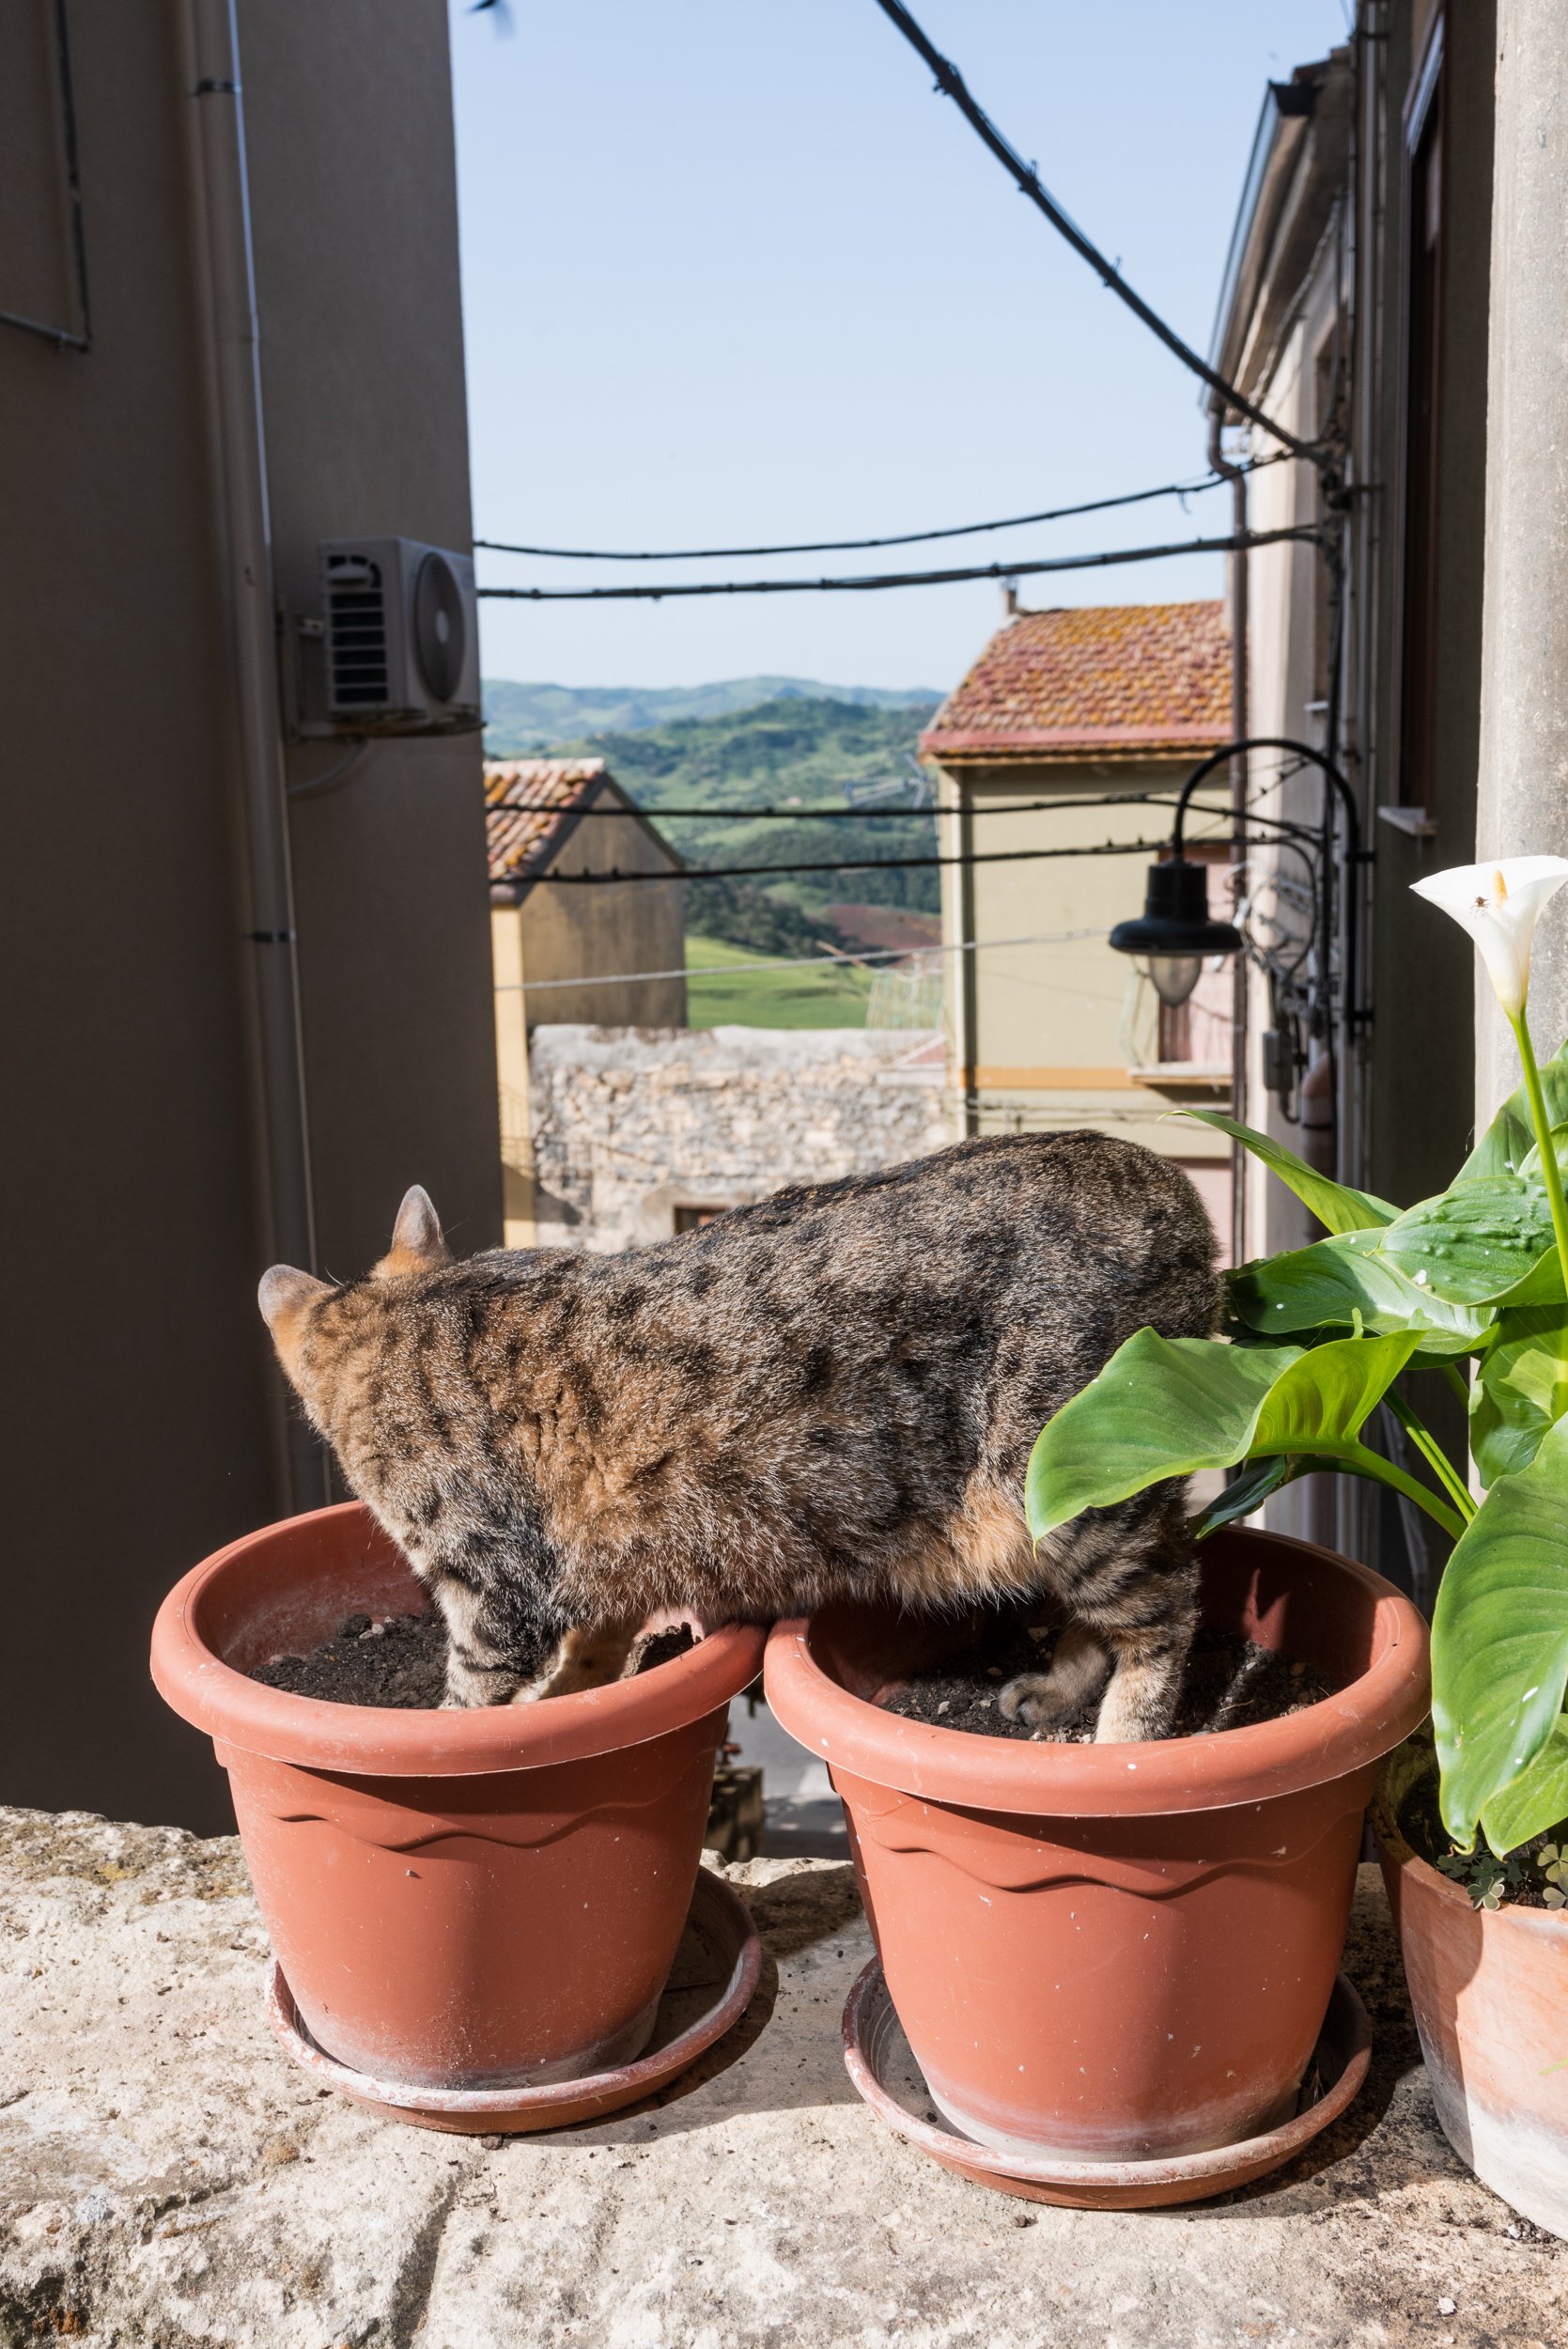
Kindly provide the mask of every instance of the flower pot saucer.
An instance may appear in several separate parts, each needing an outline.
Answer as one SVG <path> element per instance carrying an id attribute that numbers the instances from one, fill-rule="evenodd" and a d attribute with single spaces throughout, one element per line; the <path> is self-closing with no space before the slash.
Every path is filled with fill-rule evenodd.
<path id="1" fill-rule="evenodd" d="M 1365 2079 L 1372 2044 L 1371 2025 L 1358 1993 L 1343 1972 L 1338 1975 L 1307 2077 L 1316 2093 L 1304 2089 L 1296 2114 L 1278 2127 L 1229 2146 L 1183 2156 L 1114 2162 L 1081 2161 L 1048 2153 L 997 2152 L 966 2137 L 942 2119 L 927 2120 L 933 2103 L 893 2008 L 878 1959 L 873 1959 L 855 1981 L 843 2014 L 845 2062 L 857 2092 L 887 2127 L 939 2162 L 977 2184 L 1036 2201 L 1079 2208 L 1123 2209 L 1161 2207 L 1205 2199 L 1243 2186 L 1289 2161 L 1351 2104 Z"/>
<path id="2" fill-rule="evenodd" d="M 287 2053 L 321 2083 L 385 2118 L 441 2131 L 475 2134 L 533 2132 L 596 2121 L 643 2098 L 678 2077 L 737 2021 L 755 1991 L 760 1975 L 761 1943 L 749 1912 L 730 1886 L 705 1869 L 699 1869 L 686 1925 L 645 2051 L 630 2063 L 571 2079 L 544 2084 L 443 2090 L 377 2077 L 341 2063 L 314 2040 L 300 2015 L 280 1966 L 273 1964 L 268 1986 L 268 2017 Z"/>

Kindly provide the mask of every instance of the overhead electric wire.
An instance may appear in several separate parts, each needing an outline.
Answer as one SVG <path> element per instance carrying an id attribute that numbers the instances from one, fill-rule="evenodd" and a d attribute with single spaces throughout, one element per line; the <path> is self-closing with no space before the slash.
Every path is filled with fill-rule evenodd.
<path id="1" fill-rule="evenodd" d="M 785 878 L 804 874 L 967 868 L 982 864 L 1137 853 L 1166 857 L 1173 845 L 1169 837 L 1163 839 L 990 851 L 856 859 L 801 860 L 739 866 L 677 865 L 663 870 L 576 872 L 529 871 L 525 866 L 504 878 L 504 885 L 525 887 L 537 884 L 617 886 L 630 883 Z M 1130 794 L 1098 796 L 1073 801 L 1046 801 L 1001 812 L 1017 813 L 1053 811 L 1058 808 L 1138 804 L 1147 806 L 1173 804 L 1168 795 Z M 1261 811 L 1250 801 L 1244 819 L 1264 827 L 1285 846 L 1295 846 L 1302 839 L 1317 839 L 1313 829 Z M 1233 843 L 1234 830 L 1214 828 L 1187 834 L 1188 845 Z M 1219 821 L 1234 827 L 1234 812 L 1216 807 L 1208 812 Z M 934 814 L 952 811 L 905 811 L 908 814 Z"/>
<path id="2" fill-rule="evenodd" d="M 728 978 L 738 973 L 769 972 L 784 968 L 819 968 L 837 971 L 873 963 L 895 963 L 924 957 L 980 952 L 1028 945 L 1051 945 L 1104 938 L 1110 933 L 1103 926 L 998 940 L 935 942 L 927 946 L 862 950 L 800 957 L 771 957 L 750 962 L 719 964 L 704 969 L 684 965 L 679 968 L 536 981 L 497 983 L 492 992 L 527 992 L 679 978 Z"/>
<path id="3" fill-rule="evenodd" d="M 474 549 L 551 559 L 637 563 L 713 559 L 746 559 L 810 552 L 872 550 L 989 534 L 1141 504 L 1170 496 L 1185 498 L 1228 484 L 1234 476 L 1213 472 L 1199 478 L 999 520 L 877 537 L 781 544 L 641 551 L 573 549 L 475 538 Z M 1289 459 L 1296 453 L 1283 450 L 1244 460 L 1236 470 L 1245 474 Z"/>
<path id="4" fill-rule="evenodd" d="M 1315 541 L 1319 535 L 1314 525 L 1296 525 L 1261 532 L 1234 533 L 1224 537 L 1053 558 L 1040 558 L 928 571 L 816 579 L 795 579 L 576 588 L 480 586 L 475 592 L 480 599 L 520 600 L 649 600 L 725 595 L 768 595 L 791 592 L 861 592 L 1023 577 L 1123 565 L 1174 556 L 1234 552 L 1294 540 Z"/>
<path id="5" fill-rule="evenodd" d="M 940 813 L 932 805 L 896 809 L 879 807 L 860 811 L 850 808 L 811 809 L 774 808 L 746 809 L 664 808 L 638 803 L 634 811 L 624 806 L 603 805 L 573 810 L 570 802 L 520 806 L 503 801 L 488 804 L 487 815 L 575 815 L 580 818 L 626 818 L 633 811 L 650 823 L 681 820 L 858 821 L 871 819 L 910 822 Z M 1038 802 L 1013 809 L 996 808 L 971 811 L 977 814 L 1019 813 L 1056 802 Z M 1096 799 L 1089 801 L 1063 801 L 1062 805 L 1094 805 L 1113 803 Z M 1142 803 L 1141 795 L 1126 795 L 1128 800 Z"/>
<path id="6" fill-rule="evenodd" d="M 877 0 L 877 5 L 932 70 L 938 90 L 955 103 L 977 134 L 1013 178 L 1017 185 L 1117 297 L 1188 368 L 1238 412 L 1267 432 L 1294 455 L 1318 459 L 1320 452 L 1278 423 L 1204 361 L 1145 303 L 1044 187 L 1033 165 L 1026 163 L 971 96 L 960 72 L 935 47 L 901 0 Z"/>
<path id="7" fill-rule="evenodd" d="M 680 866 L 659 870 L 560 873 L 520 871 L 503 879 L 518 885 L 607 885 L 784 876 L 818 872 L 854 872 L 961 867 L 1002 863 L 1141 853 L 1157 856 L 1170 849 L 1170 839 L 1141 840 L 945 855 L 939 854 L 894 858 L 809 861 L 732 867 Z M 1223 839 L 1229 834 L 1194 834 L 1191 839 Z"/>
<path id="8" fill-rule="evenodd" d="M 650 823 L 680 820 L 877 821 L 912 822 L 955 812 L 932 805 L 908 808 L 735 808 L 663 807 L 638 802 L 635 806 L 598 805 L 574 810 L 570 801 L 519 806 L 502 800 L 487 805 L 487 816 L 505 816 L 522 813 L 544 816 L 575 814 L 579 817 L 623 819 L 633 813 Z M 979 817 L 1115 807 L 1175 807 L 1177 795 L 1172 786 L 1148 790 L 1131 790 L 968 807 L 965 815 Z M 1302 765 L 1300 761 L 1281 770 L 1265 786 L 1270 789 Z"/>

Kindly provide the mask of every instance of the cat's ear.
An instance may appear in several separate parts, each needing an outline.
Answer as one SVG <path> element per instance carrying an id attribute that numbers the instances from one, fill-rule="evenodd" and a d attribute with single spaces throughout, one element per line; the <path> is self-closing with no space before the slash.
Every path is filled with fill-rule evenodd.
<path id="1" fill-rule="evenodd" d="M 277 1264 L 264 1274 L 258 1287 L 258 1303 L 283 1365 L 291 1377 L 298 1350 L 303 1311 L 314 1299 L 331 1293 L 331 1284 L 291 1267 Z"/>
<path id="2" fill-rule="evenodd" d="M 406 1192 L 395 1222 L 390 1252 L 378 1269 L 395 1273 L 406 1273 L 437 1267 L 453 1261 L 433 1205 L 425 1190 L 416 1184 Z"/>
<path id="3" fill-rule="evenodd" d="M 284 1265 L 275 1265 L 263 1275 L 258 1287 L 258 1301 L 262 1315 L 270 1329 L 276 1332 L 280 1323 L 290 1319 L 311 1299 L 329 1293 L 331 1284 L 297 1268 Z"/>
<path id="4" fill-rule="evenodd" d="M 278 1360 L 289 1379 L 298 1385 L 297 1374 L 306 1309 L 318 1299 L 332 1293 L 331 1284 L 295 1268 L 277 1264 L 264 1274 L 257 1288 L 259 1308 L 272 1334 Z"/>

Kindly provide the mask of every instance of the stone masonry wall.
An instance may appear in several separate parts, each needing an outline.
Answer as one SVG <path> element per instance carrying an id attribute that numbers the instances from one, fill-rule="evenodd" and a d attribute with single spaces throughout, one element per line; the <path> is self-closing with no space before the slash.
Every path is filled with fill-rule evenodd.
<path id="1" fill-rule="evenodd" d="M 766 1031 L 740 1027 L 668 1031 L 564 1024 L 536 1028 L 529 1041 L 531 1112 L 537 1183 L 538 1240 L 606 1252 L 670 1237 L 679 1209 L 723 1208 L 754 1201 L 794 1183 L 829 1181 L 927 1154 L 953 1140 L 945 1106 L 946 1058 L 940 1035 L 907 1031 Z"/>

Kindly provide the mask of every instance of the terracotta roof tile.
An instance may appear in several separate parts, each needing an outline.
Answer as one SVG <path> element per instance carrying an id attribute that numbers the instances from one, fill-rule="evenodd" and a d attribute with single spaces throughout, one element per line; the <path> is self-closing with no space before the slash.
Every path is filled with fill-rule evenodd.
<path id="1" fill-rule="evenodd" d="M 486 763 L 484 768 L 489 879 L 492 884 L 513 883 L 545 865 L 568 816 L 577 809 L 608 771 L 603 758 L 573 759 L 533 758 Z"/>
<path id="2" fill-rule="evenodd" d="M 1219 601 L 1060 609 L 1020 614 L 994 637 L 920 739 L 922 754 L 937 759 L 1048 758 L 1086 754 L 1114 758 L 1217 748 L 1231 738 L 1229 632 L 1223 605 Z"/>
<path id="3" fill-rule="evenodd" d="M 684 870 L 682 859 L 610 772 L 604 758 L 529 758 L 484 763 L 489 872 L 491 887 L 515 900 L 548 868 L 584 809 L 612 810 L 641 829 L 673 870 Z M 614 860 L 614 839 L 625 840 L 622 824 L 611 823 L 603 846 Z M 590 842 L 589 869 L 600 869 Z"/>

